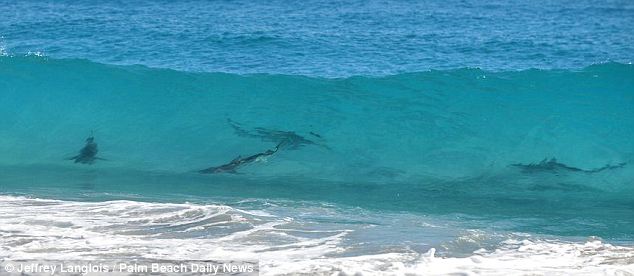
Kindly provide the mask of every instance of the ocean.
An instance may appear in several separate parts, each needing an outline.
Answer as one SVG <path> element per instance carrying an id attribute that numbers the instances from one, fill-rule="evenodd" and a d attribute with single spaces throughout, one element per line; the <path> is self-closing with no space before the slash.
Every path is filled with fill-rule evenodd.
<path id="1" fill-rule="evenodd" d="M 260 275 L 634 275 L 634 65 L 634 3 L 630 1 L 332 1 L 60 1 L 0 1 L 0 263 L 35 260 L 46 261 L 255 261 Z M 97 160 L 77 158 L 90 136 L 98 146 Z"/>

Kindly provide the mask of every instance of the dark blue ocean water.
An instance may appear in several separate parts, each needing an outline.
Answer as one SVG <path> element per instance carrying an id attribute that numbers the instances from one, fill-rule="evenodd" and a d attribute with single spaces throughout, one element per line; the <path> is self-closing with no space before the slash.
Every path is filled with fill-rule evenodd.
<path id="1" fill-rule="evenodd" d="M 84 58 L 100 62 L 122 64 L 139 64 L 183 70 L 241 73 L 278 73 L 317 76 L 383 75 L 437 69 L 476 67 L 496 71 L 561 68 L 577 69 L 593 64 L 611 61 L 632 62 L 634 50 L 634 4 L 630 1 L 497 1 L 452 0 L 446 1 L 90 1 L 1 1 L 0 6 L 0 43 L 11 53 L 40 53 L 57 58 Z"/>
<path id="2" fill-rule="evenodd" d="M 260 260 L 263 274 L 357 272 L 364 274 L 535 273 L 615 274 L 634 271 L 634 67 L 631 63 L 634 51 L 634 4 L 629 1 L 514 1 L 306 1 L 302 2 L 194 1 L 0 1 L 0 211 L 0 261 L 23 259 L 216 259 L 239 258 Z M 203 175 L 196 171 L 276 148 L 280 149 L 230 173 Z M 77 154 L 90 134 L 95 136 L 101 159 L 90 165 L 67 160 Z"/>

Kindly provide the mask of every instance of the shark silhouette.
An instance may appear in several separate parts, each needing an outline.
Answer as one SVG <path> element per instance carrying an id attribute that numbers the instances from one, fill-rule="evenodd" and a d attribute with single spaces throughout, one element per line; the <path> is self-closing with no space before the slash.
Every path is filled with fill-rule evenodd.
<path id="1" fill-rule="evenodd" d="M 279 145 L 280 149 L 291 150 L 295 150 L 307 145 L 316 145 L 328 148 L 326 145 L 311 140 L 292 131 L 287 131 L 275 130 L 258 127 L 251 129 L 247 129 L 240 124 L 228 118 L 227 120 L 230 126 L 234 129 L 235 133 L 239 136 L 251 138 L 258 138 L 264 141 L 276 143 Z M 311 131 L 309 135 L 320 140 L 323 140 L 323 136 Z"/>
<path id="2" fill-rule="evenodd" d="M 592 173 L 597 173 L 602 171 L 622 168 L 627 164 L 625 163 L 620 163 L 616 165 L 611 165 L 609 164 L 602 167 L 588 170 L 570 166 L 559 162 L 554 158 L 550 159 L 546 158 L 541 161 L 537 163 L 524 164 L 520 163 L 515 164 L 511 164 L 511 166 L 520 168 L 524 173 L 530 173 L 549 172 L 553 173 L 562 172 L 569 172 Z"/>
<path id="3" fill-rule="evenodd" d="M 212 167 L 198 171 L 199 173 L 204 174 L 230 173 L 236 174 L 238 168 L 251 163 L 259 161 L 266 157 L 271 156 L 279 150 L 280 145 L 278 144 L 274 149 L 270 150 L 270 149 L 264 152 L 255 154 L 244 158 L 240 156 L 237 157 L 228 163 L 218 166 Z"/>
<path id="4" fill-rule="evenodd" d="M 86 139 L 86 143 L 84 147 L 80 150 L 79 154 L 66 160 L 74 160 L 74 163 L 93 164 L 97 160 L 107 160 L 97 156 L 98 150 L 98 146 L 96 142 L 93 134 L 92 134 Z"/>

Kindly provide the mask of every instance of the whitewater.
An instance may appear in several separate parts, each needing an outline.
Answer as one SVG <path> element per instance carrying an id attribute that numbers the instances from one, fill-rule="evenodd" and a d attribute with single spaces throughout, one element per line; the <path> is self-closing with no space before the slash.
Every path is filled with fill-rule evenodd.
<path id="1" fill-rule="evenodd" d="M 0 201 L 4 213 L 0 218 L 2 234 L 1 253 L 8 259 L 98 260 L 123 258 L 180 260 L 221 259 L 230 258 L 259 259 L 260 271 L 263 275 L 305 273 L 316 275 L 347 274 L 410 274 L 435 275 L 455 273 L 496 275 L 515 275 L 541 273 L 552 275 L 573 273 L 577 275 L 626 275 L 632 271 L 634 252 L 630 247 L 615 246 L 597 239 L 573 242 L 567 242 L 518 234 L 499 235 L 495 249 L 478 249 L 472 255 L 461 257 L 443 257 L 435 255 L 436 249 L 432 248 L 423 253 L 413 251 L 348 255 L 345 251 L 364 250 L 347 241 L 348 237 L 362 232 L 377 231 L 351 225 L 342 225 L 338 228 L 315 230 L 301 226 L 303 218 L 292 218 L 278 216 L 289 210 L 279 206 L 253 211 L 218 205 L 147 203 L 123 200 L 88 203 L 3 196 Z M 419 230 L 432 231 L 444 222 L 417 216 L 397 215 L 389 219 L 410 223 L 417 221 Z M 461 233 L 454 242 L 456 246 L 480 246 L 487 238 L 485 233 L 473 230 Z M 308 206 L 292 210 L 314 215 L 332 208 L 327 206 Z M 369 220 L 366 216 L 359 217 L 349 214 L 339 219 Z M 219 233 L 211 234 L 221 227 L 227 228 Z M 386 226 L 374 225 L 378 228 Z"/>

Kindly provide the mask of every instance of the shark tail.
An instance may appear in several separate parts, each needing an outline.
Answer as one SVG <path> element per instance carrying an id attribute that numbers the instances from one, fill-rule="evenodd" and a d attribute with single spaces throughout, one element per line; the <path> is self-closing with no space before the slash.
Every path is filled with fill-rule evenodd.
<path id="1" fill-rule="evenodd" d="M 586 172 L 591 173 L 595 173 L 607 170 L 609 170 L 623 168 L 626 164 L 627 163 L 623 162 L 616 165 L 606 165 L 600 168 L 598 168 L 591 170 L 586 171 Z"/>

